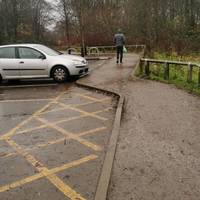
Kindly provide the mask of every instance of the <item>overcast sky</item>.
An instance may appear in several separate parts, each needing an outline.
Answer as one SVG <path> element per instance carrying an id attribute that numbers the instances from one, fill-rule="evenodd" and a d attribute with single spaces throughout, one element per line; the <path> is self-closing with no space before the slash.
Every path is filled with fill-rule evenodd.
<path id="1" fill-rule="evenodd" d="M 55 11 L 51 13 L 51 16 L 55 19 L 55 23 L 53 23 L 49 26 L 47 27 L 48 29 L 53 30 L 57 21 L 60 19 L 60 14 L 56 11 Z M 57 4 L 57 0 L 45 0 L 48 2 L 52 4 L 52 5 L 56 5 Z"/>

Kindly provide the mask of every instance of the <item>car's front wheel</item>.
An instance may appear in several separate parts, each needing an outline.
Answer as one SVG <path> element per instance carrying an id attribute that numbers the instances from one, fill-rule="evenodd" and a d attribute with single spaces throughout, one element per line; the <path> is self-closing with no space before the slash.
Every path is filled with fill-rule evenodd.
<path id="1" fill-rule="evenodd" d="M 69 74 L 66 68 L 65 68 L 61 66 L 59 66 L 55 67 L 52 71 L 52 76 L 55 81 L 59 83 L 63 83 L 64 82 L 69 78 Z"/>

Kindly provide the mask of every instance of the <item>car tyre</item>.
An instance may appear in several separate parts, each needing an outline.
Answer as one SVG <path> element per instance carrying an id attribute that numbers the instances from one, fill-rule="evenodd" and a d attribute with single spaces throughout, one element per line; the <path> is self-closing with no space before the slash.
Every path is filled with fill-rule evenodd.
<path id="1" fill-rule="evenodd" d="M 64 67 L 60 66 L 56 66 L 52 71 L 52 76 L 54 80 L 55 81 L 59 83 L 63 83 L 64 82 L 69 78 L 69 74 L 67 69 Z"/>

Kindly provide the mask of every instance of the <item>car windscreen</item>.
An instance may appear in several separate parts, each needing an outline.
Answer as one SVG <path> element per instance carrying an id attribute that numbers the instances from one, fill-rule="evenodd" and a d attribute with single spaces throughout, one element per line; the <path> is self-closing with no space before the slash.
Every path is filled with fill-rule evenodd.
<path id="1" fill-rule="evenodd" d="M 50 56 L 57 56 L 63 54 L 61 52 L 54 50 L 46 46 L 42 45 L 35 45 L 34 47 L 38 49 L 39 50 L 40 50 Z"/>

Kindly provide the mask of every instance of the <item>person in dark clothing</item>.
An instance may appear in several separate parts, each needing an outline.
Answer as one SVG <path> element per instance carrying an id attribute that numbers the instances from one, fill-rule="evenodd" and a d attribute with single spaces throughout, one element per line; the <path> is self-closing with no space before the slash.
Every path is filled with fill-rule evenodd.
<path id="1" fill-rule="evenodd" d="M 123 50 L 125 43 L 125 37 L 121 30 L 118 30 L 118 32 L 116 35 L 115 33 L 114 40 L 116 46 L 117 54 L 117 63 L 119 63 L 119 60 L 121 64 L 123 61 Z"/>

